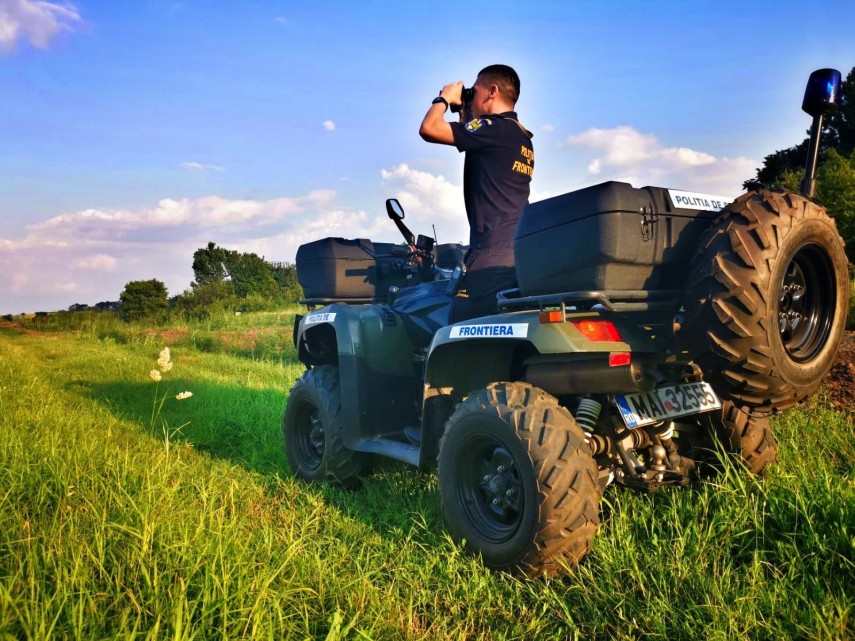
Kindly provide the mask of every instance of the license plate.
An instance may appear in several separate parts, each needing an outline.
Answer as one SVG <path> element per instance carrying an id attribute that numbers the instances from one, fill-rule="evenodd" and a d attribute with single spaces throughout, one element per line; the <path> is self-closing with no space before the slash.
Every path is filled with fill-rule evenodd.
<path id="1" fill-rule="evenodd" d="M 637 427 L 668 419 L 700 413 L 721 408 L 721 402 L 709 384 L 705 382 L 694 382 L 662 387 L 648 392 L 625 395 L 615 397 L 615 402 L 627 427 Z"/>

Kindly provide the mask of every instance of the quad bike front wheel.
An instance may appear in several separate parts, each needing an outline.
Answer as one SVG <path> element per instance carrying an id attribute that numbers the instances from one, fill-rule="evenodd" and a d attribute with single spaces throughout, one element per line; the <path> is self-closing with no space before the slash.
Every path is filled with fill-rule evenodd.
<path id="1" fill-rule="evenodd" d="M 761 415 L 790 408 L 814 393 L 833 364 L 845 327 L 849 293 L 846 255 L 842 239 L 825 209 L 801 196 L 781 190 L 764 190 L 746 194 L 724 209 L 704 235 L 699 250 L 690 268 L 685 306 L 687 318 L 682 331 L 692 357 L 704 371 L 705 377 L 722 397 Z"/>
<path id="2" fill-rule="evenodd" d="M 346 449 L 343 439 L 338 367 L 323 365 L 307 370 L 291 389 L 285 412 L 283 425 L 287 456 L 293 473 L 306 482 L 317 483 L 326 481 L 345 486 L 354 485 L 367 469 L 367 454 Z"/>
<path id="3" fill-rule="evenodd" d="M 550 395 L 528 384 L 499 382 L 473 393 L 457 407 L 447 422 L 439 447 L 438 462 L 439 488 L 445 520 L 454 540 L 465 542 L 470 550 L 480 555 L 488 567 L 503 570 L 521 570 L 530 576 L 557 574 L 564 566 L 575 564 L 588 552 L 599 522 L 600 487 L 598 481 L 598 469 L 584 435 L 571 414 Z"/>

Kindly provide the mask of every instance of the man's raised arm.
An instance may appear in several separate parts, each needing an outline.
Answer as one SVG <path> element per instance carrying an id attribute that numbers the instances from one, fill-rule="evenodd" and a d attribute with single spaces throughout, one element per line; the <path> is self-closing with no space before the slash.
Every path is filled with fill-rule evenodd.
<path id="1" fill-rule="evenodd" d="M 444 118 L 446 112 L 449 107 L 462 105 L 462 91 L 464 84 L 462 80 L 445 86 L 427 112 L 420 127 L 419 133 L 422 138 L 429 142 L 450 145 L 454 145 L 454 138 L 451 125 Z"/>

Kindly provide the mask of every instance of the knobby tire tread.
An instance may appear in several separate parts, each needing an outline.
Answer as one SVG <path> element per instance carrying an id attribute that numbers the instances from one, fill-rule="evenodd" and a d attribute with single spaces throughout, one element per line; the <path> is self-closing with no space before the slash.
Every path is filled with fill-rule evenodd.
<path id="1" fill-rule="evenodd" d="M 768 417 L 752 414 L 747 407 L 739 407 L 731 401 L 723 401 L 721 411 L 703 414 L 702 422 L 719 441 L 726 451 L 738 458 L 752 474 L 762 475 L 777 458 L 777 443 Z"/>
<path id="2" fill-rule="evenodd" d="M 344 487 L 351 487 L 358 484 L 359 480 L 367 471 L 367 455 L 348 449 L 344 443 L 342 420 L 342 408 L 340 392 L 338 367 L 330 365 L 321 365 L 309 369 L 297 380 L 290 392 L 289 399 L 294 397 L 294 392 L 302 388 L 306 390 L 315 397 L 322 415 L 328 418 L 328 424 L 324 426 L 325 450 L 322 463 L 322 478 L 310 478 L 297 469 L 291 470 L 296 474 L 308 482 L 324 481 Z M 283 427 L 286 437 L 286 444 L 288 439 L 288 412 L 287 408 Z M 294 468 L 295 456 L 289 451 L 289 460 Z"/>
<path id="3" fill-rule="evenodd" d="M 723 210 L 702 239 L 700 249 L 690 269 L 685 322 L 687 347 L 717 391 L 723 396 L 758 413 L 776 412 L 792 407 L 815 392 L 833 362 L 833 357 L 842 336 L 848 287 L 838 287 L 844 293 L 836 300 L 839 306 L 826 348 L 816 359 L 825 370 L 806 384 L 795 384 L 783 375 L 772 344 L 778 320 L 766 311 L 775 308 L 771 299 L 775 294 L 770 279 L 780 252 L 795 228 L 807 221 L 818 221 L 828 226 L 829 247 L 823 247 L 838 270 L 845 270 L 845 252 L 834 222 L 821 207 L 802 197 L 782 190 L 764 190 L 745 194 Z"/>
<path id="4" fill-rule="evenodd" d="M 526 383 L 514 382 L 496 382 L 470 395 L 458 405 L 447 423 L 445 432 L 440 442 L 439 475 L 445 473 L 442 453 L 446 440 L 456 424 L 468 415 L 488 413 L 494 415 L 513 428 L 531 461 L 535 472 L 538 491 L 536 534 L 518 560 L 517 567 L 529 576 L 551 576 L 562 572 L 566 566 L 574 566 L 591 548 L 592 540 L 599 523 L 599 505 L 601 497 L 597 466 L 593 459 L 583 431 L 578 427 L 573 416 L 550 395 Z"/>

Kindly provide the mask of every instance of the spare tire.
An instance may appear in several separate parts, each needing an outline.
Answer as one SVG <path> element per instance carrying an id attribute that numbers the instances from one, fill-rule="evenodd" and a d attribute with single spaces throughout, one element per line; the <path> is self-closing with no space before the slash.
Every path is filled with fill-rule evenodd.
<path id="1" fill-rule="evenodd" d="M 724 209 L 701 238 L 700 247 L 690 266 L 685 304 L 684 345 L 720 396 L 757 413 L 770 413 L 791 407 L 814 393 L 833 364 L 845 328 L 849 294 L 847 262 L 842 238 L 824 208 L 801 196 L 782 190 L 764 190 L 745 194 Z"/>

